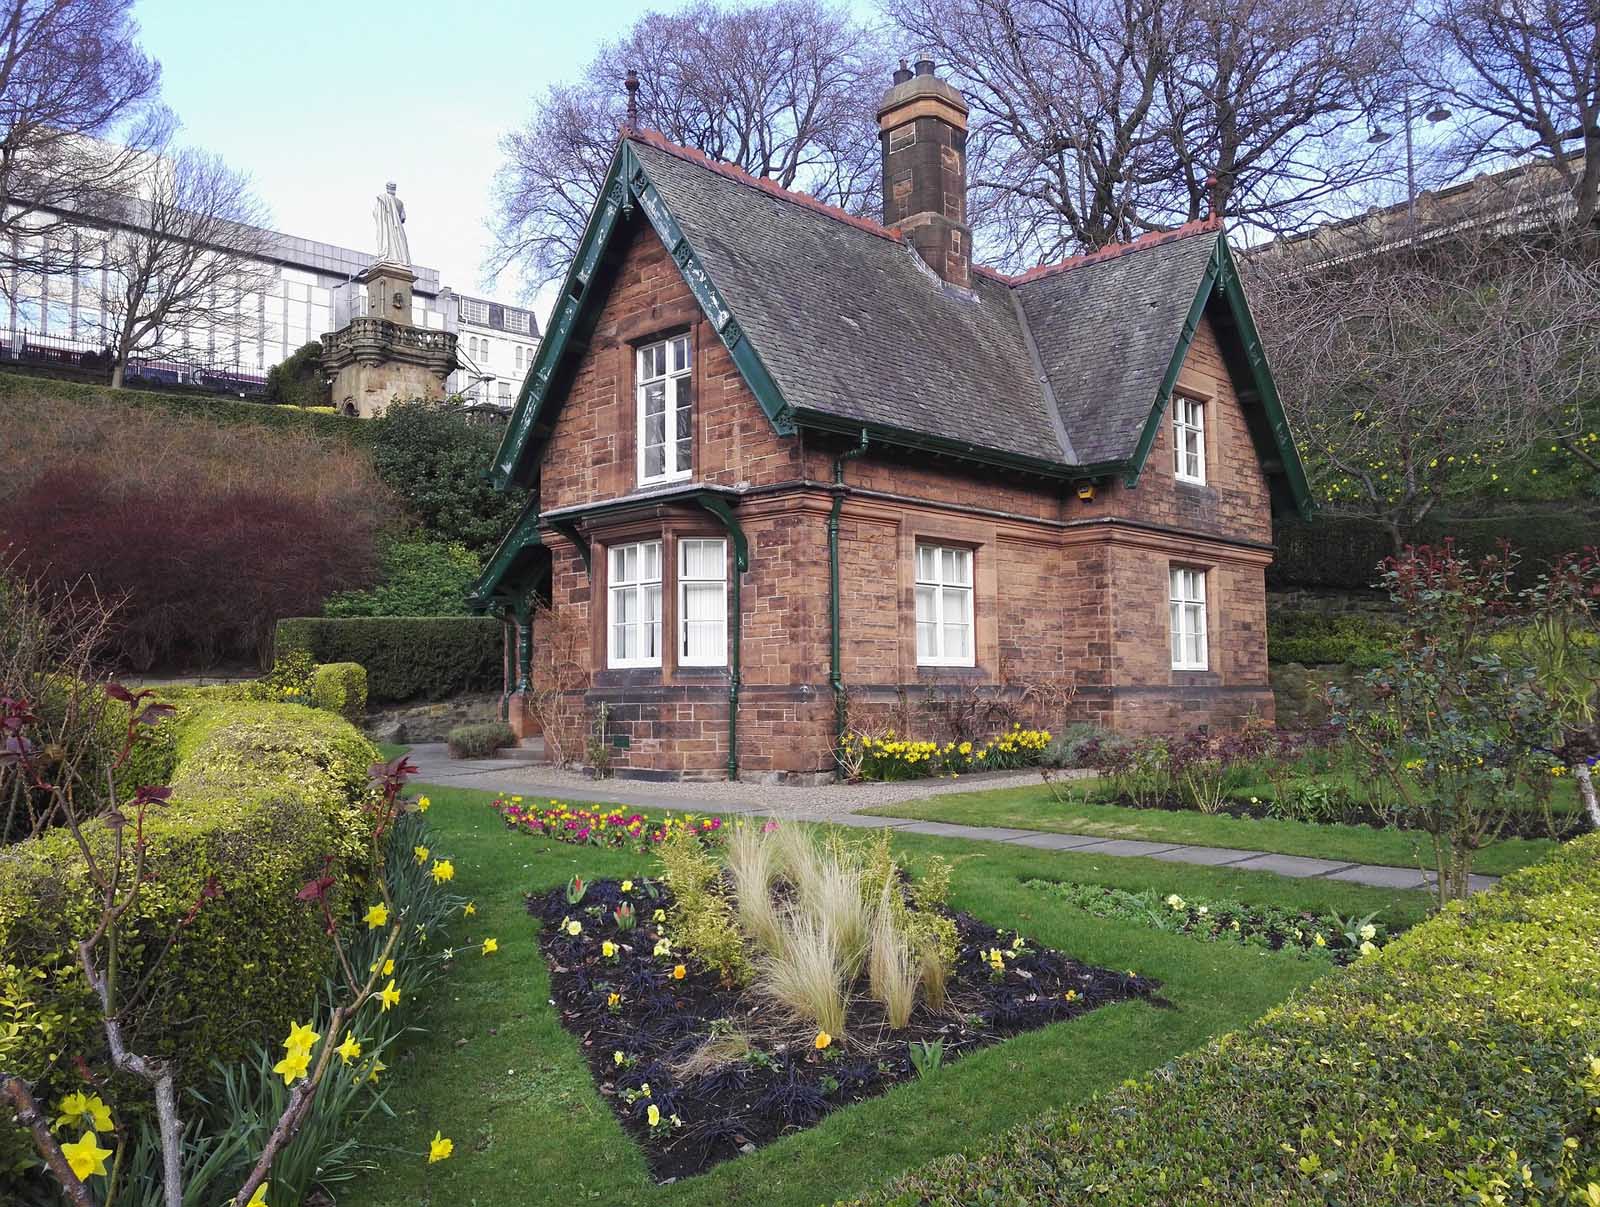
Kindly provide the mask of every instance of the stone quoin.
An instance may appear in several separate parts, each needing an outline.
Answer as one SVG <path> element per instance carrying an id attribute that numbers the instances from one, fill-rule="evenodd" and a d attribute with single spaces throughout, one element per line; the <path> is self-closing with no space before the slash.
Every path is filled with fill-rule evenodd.
<path id="1" fill-rule="evenodd" d="M 852 216 L 631 127 L 626 130 L 492 470 L 500 488 L 529 491 L 527 505 L 475 587 L 472 602 L 507 622 L 507 714 L 520 733 L 554 725 L 559 746 L 586 762 L 597 739 L 616 773 L 646 777 L 763 777 L 809 782 L 832 774 L 841 729 L 912 725 L 919 736 L 940 737 L 934 700 L 1004 699 L 1020 718 L 1051 728 L 1077 719 L 1142 733 L 1271 718 L 1264 579 L 1275 509 L 1310 510 L 1306 484 L 1219 221 L 1199 222 L 1009 277 L 972 264 L 965 190 L 966 105 L 924 60 L 897 73 L 880 106 L 886 224 Z"/>

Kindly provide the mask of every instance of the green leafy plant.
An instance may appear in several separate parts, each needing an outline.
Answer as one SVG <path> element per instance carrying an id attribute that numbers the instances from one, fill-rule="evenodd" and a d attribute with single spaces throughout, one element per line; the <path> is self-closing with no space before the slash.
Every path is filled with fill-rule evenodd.
<path id="1" fill-rule="evenodd" d="M 938 1071 L 942 1066 L 944 1058 L 944 1040 L 933 1040 L 914 1041 L 908 1044 L 908 1056 L 919 1077 L 926 1077 Z"/>
<path id="2" fill-rule="evenodd" d="M 515 733 L 506 722 L 494 721 L 457 725 L 447 732 L 446 741 L 450 757 L 459 759 L 466 758 L 477 758 L 491 755 L 499 749 L 515 745 L 517 740 Z"/>
<path id="3" fill-rule="evenodd" d="M 369 700 L 385 704 L 416 699 L 441 699 L 475 690 L 499 689 L 503 682 L 503 626 L 497 618 L 484 616 L 456 617 L 354 617 L 350 618 L 292 617 L 277 622 L 275 648 L 280 659 L 290 651 L 303 651 L 316 663 L 355 662 L 366 669 Z"/>
<path id="4" fill-rule="evenodd" d="M 416 536 L 386 538 L 379 546 L 381 580 L 370 588 L 334 594 L 323 606 L 323 616 L 335 618 L 366 617 L 467 616 L 467 596 L 482 567 L 479 556 L 459 542 L 447 542 Z"/>

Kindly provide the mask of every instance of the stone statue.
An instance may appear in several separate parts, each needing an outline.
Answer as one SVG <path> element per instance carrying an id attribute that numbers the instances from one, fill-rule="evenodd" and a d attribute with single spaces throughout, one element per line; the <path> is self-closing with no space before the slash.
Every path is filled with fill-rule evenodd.
<path id="1" fill-rule="evenodd" d="M 411 262 L 407 237 L 404 229 L 405 217 L 404 205 L 396 195 L 396 183 L 391 181 L 386 183 L 386 192 L 377 196 L 374 203 L 373 210 L 376 232 L 378 262 L 409 266 Z"/>

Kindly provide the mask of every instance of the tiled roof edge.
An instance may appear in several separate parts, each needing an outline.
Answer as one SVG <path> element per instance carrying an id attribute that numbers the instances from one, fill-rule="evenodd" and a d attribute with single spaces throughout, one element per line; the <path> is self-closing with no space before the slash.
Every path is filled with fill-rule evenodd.
<path id="1" fill-rule="evenodd" d="M 623 130 L 623 137 L 642 143 L 788 202 L 799 205 L 879 237 L 895 242 L 903 241 L 899 228 L 889 228 L 869 219 L 853 215 L 840 208 L 823 202 L 807 193 L 786 189 L 771 180 L 755 176 L 734 165 L 715 160 L 703 152 L 674 143 L 657 131 L 640 128 Z"/>
<path id="2" fill-rule="evenodd" d="M 975 267 L 974 272 L 1006 285 L 1014 286 L 1031 282 L 1087 265 L 1100 263 L 1197 234 L 1219 232 L 1224 228 L 1221 219 L 1213 217 L 1186 223 L 1171 230 L 1152 232 L 1126 243 L 1112 244 L 1093 252 L 1083 253 L 1054 264 L 1037 266 L 1016 275 L 1008 275 L 989 268 Z"/>

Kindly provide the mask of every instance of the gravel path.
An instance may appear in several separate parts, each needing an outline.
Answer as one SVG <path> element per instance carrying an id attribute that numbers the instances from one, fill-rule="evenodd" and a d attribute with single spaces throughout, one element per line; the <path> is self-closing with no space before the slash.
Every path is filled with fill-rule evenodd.
<path id="1" fill-rule="evenodd" d="M 419 766 L 418 782 L 477 788 L 532 797 L 547 796 L 649 807 L 726 812 L 754 811 L 819 819 L 839 817 L 867 808 L 951 793 L 1040 783 L 1037 770 L 967 775 L 947 780 L 918 780 L 895 783 L 839 784 L 805 787 L 747 782 L 651 782 L 623 779 L 595 780 L 579 773 L 502 759 L 450 760 L 442 744 L 415 745 L 408 756 Z"/>

